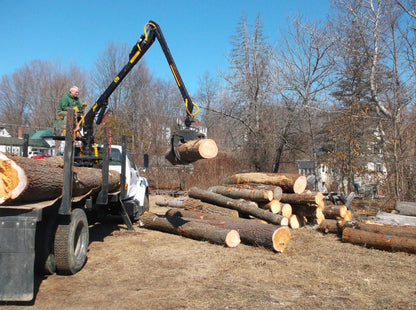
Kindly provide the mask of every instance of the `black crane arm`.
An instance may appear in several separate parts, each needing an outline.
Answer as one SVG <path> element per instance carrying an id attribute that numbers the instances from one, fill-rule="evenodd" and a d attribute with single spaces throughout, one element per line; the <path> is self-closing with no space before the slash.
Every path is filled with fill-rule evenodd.
<path id="1" fill-rule="evenodd" d="M 185 124 L 188 129 L 193 121 L 194 114 L 192 114 L 194 105 L 183 82 L 163 34 L 159 25 L 153 21 L 149 21 L 144 28 L 144 33 L 139 38 L 137 42 L 133 47 L 129 55 L 129 60 L 107 88 L 100 96 L 91 109 L 87 112 L 81 125 L 84 147 L 87 152 L 91 149 L 94 142 L 93 126 L 94 122 L 98 125 L 101 123 L 107 109 L 109 97 L 132 69 L 140 60 L 152 45 L 157 38 L 171 70 L 184 101 L 186 109 L 186 115 Z"/>

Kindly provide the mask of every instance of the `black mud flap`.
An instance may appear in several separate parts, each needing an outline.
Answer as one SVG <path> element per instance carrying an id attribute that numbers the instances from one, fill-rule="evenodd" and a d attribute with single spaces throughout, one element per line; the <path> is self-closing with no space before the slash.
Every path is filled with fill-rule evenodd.
<path id="1" fill-rule="evenodd" d="M 34 293 L 34 274 L 35 246 L 36 224 L 38 220 L 37 212 L 29 212 L 29 214 L 23 215 L 17 215 L 5 216 L 0 213 L 0 301 L 32 301 Z"/>

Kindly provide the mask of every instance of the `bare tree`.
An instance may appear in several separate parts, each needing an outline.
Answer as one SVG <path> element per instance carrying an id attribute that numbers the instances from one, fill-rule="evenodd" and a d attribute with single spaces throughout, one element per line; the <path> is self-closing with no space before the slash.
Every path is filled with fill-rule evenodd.
<path id="1" fill-rule="evenodd" d="M 333 82 L 334 59 L 331 53 L 335 42 L 333 37 L 328 34 L 326 26 L 308 22 L 299 17 L 292 20 L 288 29 L 282 31 L 282 40 L 277 46 L 276 56 L 274 62 L 274 84 L 279 97 L 279 101 L 287 116 L 279 118 L 280 135 L 276 139 L 276 152 L 274 166 L 274 171 L 278 172 L 284 149 L 298 150 L 306 156 L 316 161 L 317 150 L 316 131 L 319 126 L 318 122 L 317 113 L 320 102 L 325 100 L 325 96 Z"/>
<path id="2" fill-rule="evenodd" d="M 404 119 L 409 102 L 410 78 L 413 74 L 406 63 L 406 55 L 414 52 L 404 42 L 401 18 L 401 13 L 396 1 L 368 0 L 337 0 L 339 11 L 345 14 L 338 20 L 345 25 L 349 24 L 353 26 L 362 44 L 361 49 L 366 56 L 367 61 L 362 68 L 367 76 L 369 89 L 369 101 L 373 106 L 378 117 L 378 124 L 379 138 L 382 143 L 384 158 L 388 171 L 388 180 L 394 197 L 401 200 L 404 196 L 402 172 L 406 168 L 402 167 L 404 153 L 403 152 L 402 138 Z"/>
<path id="3" fill-rule="evenodd" d="M 251 28 L 247 23 L 245 15 L 241 20 L 237 29 L 237 33 L 232 38 L 232 44 L 233 48 L 231 52 L 229 62 L 230 62 L 229 75 L 222 75 L 228 85 L 232 99 L 227 101 L 232 102 L 232 106 L 228 107 L 229 115 L 240 121 L 241 129 L 234 128 L 237 133 L 238 130 L 241 136 L 236 140 L 244 142 L 245 153 L 248 158 L 249 165 L 256 170 L 269 170 L 261 155 L 263 148 L 268 147 L 264 142 L 264 137 L 261 131 L 261 125 L 265 120 L 261 119 L 263 107 L 271 102 L 271 90 L 270 69 L 271 49 L 263 35 L 262 26 L 259 15 L 256 20 L 255 25 Z"/>
<path id="4" fill-rule="evenodd" d="M 1 111 L 0 122 L 13 125 L 12 133 L 16 134 L 17 128 L 22 126 L 28 129 L 35 129 L 53 127 L 56 121 L 56 113 L 59 102 L 63 94 L 67 92 L 72 85 L 77 85 L 84 91 L 83 96 L 88 96 L 85 75 L 81 69 L 74 65 L 68 68 L 64 68 L 58 63 L 52 63 L 47 61 L 33 60 L 11 75 L 2 76 L 0 91 L 0 109 Z"/>

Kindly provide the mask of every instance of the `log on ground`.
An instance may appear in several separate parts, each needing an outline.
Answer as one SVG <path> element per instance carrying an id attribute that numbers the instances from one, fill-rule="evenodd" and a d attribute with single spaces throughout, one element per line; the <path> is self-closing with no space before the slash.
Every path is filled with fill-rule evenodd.
<path id="1" fill-rule="evenodd" d="M 343 230 L 345 227 L 345 221 L 341 220 L 331 219 L 324 219 L 319 225 L 318 230 L 324 233 L 332 233 L 336 234 L 341 235 Z"/>
<path id="2" fill-rule="evenodd" d="M 364 246 L 368 248 L 374 248 L 382 250 L 393 251 L 401 251 L 411 253 L 416 253 L 416 238 L 407 238 L 398 236 L 379 233 L 370 232 L 358 229 L 348 227 L 343 230 L 342 241 L 350 243 Z"/>
<path id="3" fill-rule="evenodd" d="M 194 221 L 228 229 L 234 229 L 238 231 L 241 239 L 241 242 L 245 244 L 260 246 L 279 252 L 283 252 L 287 246 L 291 236 L 288 228 L 270 224 L 266 224 L 256 220 L 230 217 L 215 215 L 211 215 L 199 212 L 177 209 L 172 209 L 166 212 L 166 216 L 169 217 L 180 216 L 185 220 Z"/>
<path id="4" fill-rule="evenodd" d="M 227 178 L 222 181 L 223 184 L 230 184 L 253 183 L 257 183 L 271 185 L 280 186 L 284 192 L 291 193 L 303 193 L 307 185 L 307 181 L 305 176 L 297 174 L 271 173 L 260 173 L 255 172 L 251 173 L 247 173 L 235 174 Z"/>
<path id="5" fill-rule="evenodd" d="M 63 166 L 55 161 L 49 160 L 39 160 L 5 154 L 0 152 L 0 204 L 5 204 L 28 203 L 55 199 L 61 197 L 63 188 Z M 73 171 L 76 175 L 73 185 L 73 197 L 80 196 L 87 194 L 88 192 L 95 193 L 101 189 L 102 181 L 102 172 L 100 169 L 84 167 L 74 167 Z M 118 172 L 110 170 L 109 175 L 109 192 L 118 191 L 120 188 L 120 176 Z"/>
<path id="6" fill-rule="evenodd" d="M 393 225 L 377 223 L 360 222 L 356 222 L 352 221 L 353 222 L 345 222 L 344 226 L 350 227 L 370 232 L 386 234 L 387 235 L 394 235 L 406 238 L 416 238 L 416 226 L 409 226 Z"/>
<path id="7" fill-rule="evenodd" d="M 142 227 L 161 231 L 179 235 L 198 240 L 208 241 L 217 244 L 225 245 L 229 247 L 236 247 L 241 242 L 239 234 L 236 230 L 230 229 L 220 228 L 191 221 L 187 221 L 179 217 L 168 217 L 159 215 L 149 212 L 145 212 L 139 219 L 139 226 Z"/>
<path id="8" fill-rule="evenodd" d="M 199 199 L 206 202 L 218 205 L 224 207 L 236 210 L 243 214 L 250 215 L 257 218 L 262 219 L 272 224 L 286 226 L 288 225 L 288 219 L 281 215 L 275 214 L 269 211 L 259 208 L 255 202 L 243 200 L 242 199 L 238 200 L 231 198 L 218 194 L 212 192 L 207 190 L 203 190 L 196 187 L 192 187 L 189 191 L 188 195 L 193 198 Z"/>

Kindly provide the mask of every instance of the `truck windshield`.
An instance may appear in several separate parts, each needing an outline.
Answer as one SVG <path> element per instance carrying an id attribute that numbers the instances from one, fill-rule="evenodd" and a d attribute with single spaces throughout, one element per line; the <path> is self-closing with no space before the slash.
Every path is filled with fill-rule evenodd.
<path id="1" fill-rule="evenodd" d="M 109 164 L 112 165 L 121 165 L 122 163 L 122 155 L 119 149 L 112 148 L 111 151 L 109 160 Z"/>

